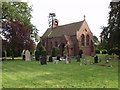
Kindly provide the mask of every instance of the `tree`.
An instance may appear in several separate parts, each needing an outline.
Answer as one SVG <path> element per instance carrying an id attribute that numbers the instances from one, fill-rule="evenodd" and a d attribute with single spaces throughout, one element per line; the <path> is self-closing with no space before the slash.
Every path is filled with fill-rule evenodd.
<path id="1" fill-rule="evenodd" d="M 45 54 L 47 54 L 46 50 L 44 46 L 40 46 L 38 45 L 35 52 L 35 57 L 36 61 L 39 61 L 40 57 Z"/>
<path id="2" fill-rule="evenodd" d="M 120 1 L 115 1 L 117 2 L 111 2 L 110 5 L 110 9 L 111 9 L 109 13 L 108 26 L 107 27 L 103 27 L 103 30 L 101 34 L 102 42 L 104 42 L 102 41 L 106 42 L 108 48 L 109 46 L 109 49 L 112 48 L 117 48 L 115 47 L 120 48 L 120 39 L 119 41 L 120 35 Z"/>
<path id="3" fill-rule="evenodd" d="M 52 56 L 54 57 L 60 54 L 60 49 L 58 47 L 54 47 L 53 49 L 52 47 Z"/>
<path id="4" fill-rule="evenodd" d="M 27 3 L 23 2 L 0 2 L 2 5 L 2 17 L 0 21 L 2 22 L 2 31 L 0 31 L 0 33 L 1 33 L 3 37 L 4 35 L 4 40 L 6 40 L 10 50 L 12 54 L 12 58 L 14 59 L 14 54 L 15 56 L 16 51 L 21 51 L 21 53 L 23 49 L 33 50 L 34 49 L 34 45 L 33 45 L 34 43 L 32 39 L 31 38 L 32 33 L 33 35 L 33 30 L 35 34 L 36 33 L 37 33 L 37 29 L 36 29 L 32 29 L 35 28 L 34 25 L 31 24 L 30 20 L 32 16 L 31 15 L 32 7 L 27 5 Z M 36 32 L 35 31 L 36 30 Z"/>
<path id="5" fill-rule="evenodd" d="M 98 41 L 97 35 L 96 37 L 94 34 L 93 39 L 96 45 L 100 44 L 99 43 L 99 39 Z"/>
<path id="6" fill-rule="evenodd" d="M 32 17 L 31 13 L 32 11 L 32 7 L 31 6 L 27 6 L 29 5 L 25 2 L 0 2 L 0 3 L 2 6 L 2 19 L 1 17 L 0 22 L 2 22 L 2 24 L 9 21 L 18 21 L 25 26 L 30 29 L 31 29 L 31 38 L 35 38 L 36 41 L 38 41 L 38 36 L 37 32 L 38 34 L 38 30 L 30 21 Z"/>
<path id="7" fill-rule="evenodd" d="M 31 5 L 30 8 L 26 2 L 1 2 L 2 4 L 2 20 L 7 20 L 7 21 L 12 20 L 16 21 L 15 20 L 19 21 L 24 25 L 30 28 L 32 28 L 32 24 L 31 24 L 30 20 L 32 16 L 31 13 L 32 9 Z"/>
<path id="8" fill-rule="evenodd" d="M 80 57 L 81 58 L 82 58 L 83 50 L 80 49 L 78 53 L 78 54 Z"/>
<path id="9" fill-rule="evenodd" d="M 33 40 L 30 39 L 30 34 L 31 30 L 27 28 L 22 24 L 21 25 L 19 21 L 14 21 L 16 22 L 12 21 L 8 21 L 10 22 L 4 23 L 2 27 L 3 27 L 2 34 L 7 42 L 7 46 L 9 47 L 9 51 L 11 51 L 12 55 L 12 59 L 14 59 L 14 55 L 15 55 L 17 51 L 21 51 L 21 53 L 23 49 L 34 50 L 34 44 Z"/>

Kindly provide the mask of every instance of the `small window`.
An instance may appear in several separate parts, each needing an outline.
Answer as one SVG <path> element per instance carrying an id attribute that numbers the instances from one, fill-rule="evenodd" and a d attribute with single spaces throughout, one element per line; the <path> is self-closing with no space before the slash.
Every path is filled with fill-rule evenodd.
<path id="1" fill-rule="evenodd" d="M 86 28 L 85 30 L 84 28 L 83 32 L 87 32 Z"/>

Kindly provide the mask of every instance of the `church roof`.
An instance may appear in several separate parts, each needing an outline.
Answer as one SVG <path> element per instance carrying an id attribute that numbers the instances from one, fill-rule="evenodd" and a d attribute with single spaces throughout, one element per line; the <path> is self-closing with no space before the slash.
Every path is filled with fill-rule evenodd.
<path id="1" fill-rule="evenodd" d="M 47 30 L 43 35 L 43 39 L 45 37 L 51 38 L 54 37 L 59 37 L 64 35 L 68 35 L 71 36 L 76 35 L 76 31 L 79 30 L 82 25 L 82 23 L 85 21 L 79 21 L 81 22 L 77 22 L 73 23 L 60 26 L 54 27 L 53 29 L 49 28 Z"/>

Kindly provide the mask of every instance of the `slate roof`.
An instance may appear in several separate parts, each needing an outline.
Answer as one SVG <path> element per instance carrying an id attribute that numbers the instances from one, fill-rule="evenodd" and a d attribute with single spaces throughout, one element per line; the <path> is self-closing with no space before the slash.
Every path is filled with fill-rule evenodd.
<path id="1" fill-rule="evenodd" d="M 81 22 L 77 22 L 73 23 L 60 26 L 58 26 L 54 28 L 51 30 L 51 28 L 48 28 L 46 32 L 43 34 L 43 38 L 46 37 L 50 38 L 55 37 L 59 37 L 64 35 L 68 35 L 71 36 L 76 35 L 76 31 L 79 30 L 82 25 L 82 23 L 85 21 L 79 21 Z"/>

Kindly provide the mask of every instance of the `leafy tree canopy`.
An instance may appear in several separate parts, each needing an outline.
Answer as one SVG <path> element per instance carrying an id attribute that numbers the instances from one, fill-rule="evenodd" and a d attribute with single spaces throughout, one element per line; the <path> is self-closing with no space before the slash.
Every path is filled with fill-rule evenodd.
<path id="1" fill-rule="evenodd" d="M 32 39 L 36 34 L 37 36 L 37 31 L 38 31 L 34 25 L 30 22 L 30 20 L 32 17 L 31 13 L 32 9 L 31 5 L 30 7 L 26 2 L 0 2 L 1 5 L 2 3 L 2 16 L 0 20 L 0 21 L 2 24 L 2 31 L 0 31 L 0 35 L 1 33 L 2 35 L 6 41 L 7 43 L 7 47 L 8 45 L 11 50 L 13 58 L 16 51 L 17 50 L 21 50 L 26 49 L 33 50 L 34 48 L 34 43 Z"/>
<path id="2" fill-rule="evenodd" d="M 111 48 L 115 48 L 116 47 L 120 48 L 120 39 L 119 41 L 120 37 L 120 1 L 116 2 L 118 1 L 114 2 L 111 2 L 110 5 L 110 9 L 108 22 L 108 26 L 107 27 L 103 27 L 103 32 L 102 30 L 101 36 L 102 42 L 108 42 L 106 43 L 107 47 Z"/>

